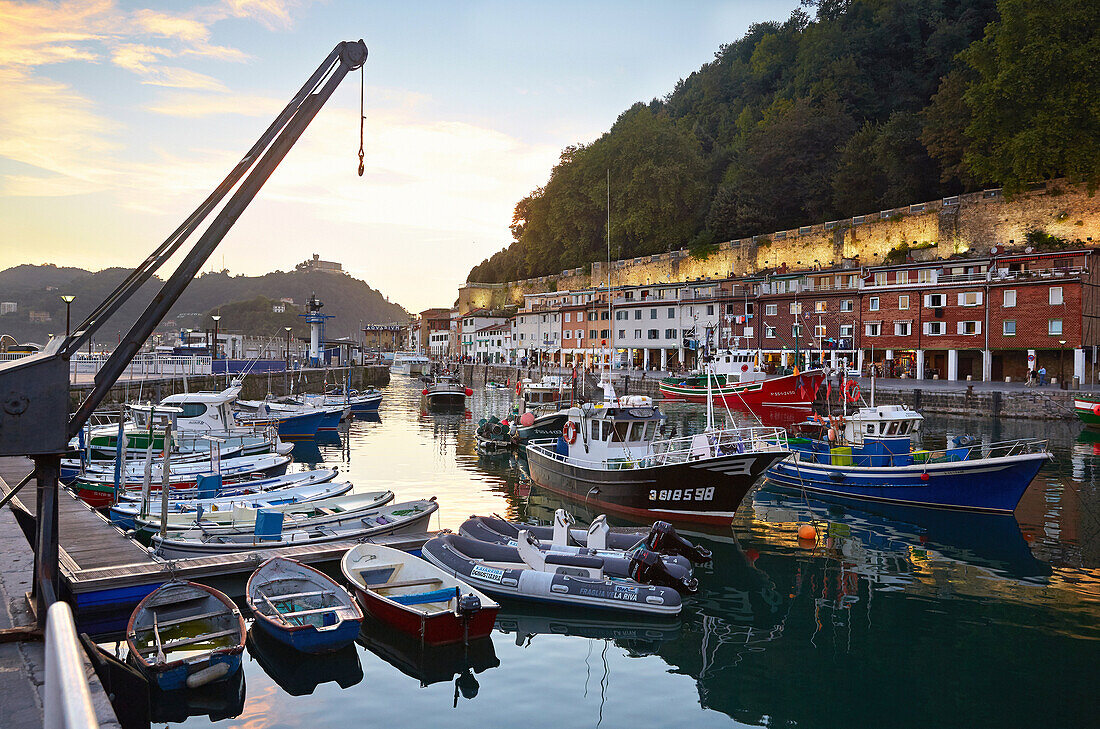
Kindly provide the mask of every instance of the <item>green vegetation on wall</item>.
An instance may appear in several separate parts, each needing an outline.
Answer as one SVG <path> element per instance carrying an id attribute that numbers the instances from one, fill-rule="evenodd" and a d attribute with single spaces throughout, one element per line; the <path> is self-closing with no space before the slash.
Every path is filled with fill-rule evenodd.
<path id="1" fill-rule="evenodd" d="M 667 97 L 633 105 L 595 142 L 565 149 L 545 185 L 517 203 L 512 226 L 514 243 L 470 270 L 470 282 L 498 282 L 553 274 L 605 257 L 608 181 L 610 185 L 612 258 L 630 258 L 686 247 L 703 257 L 715 242 L 865 213 L 999 184 L 1010 194 L 1025 189 L 1029 183 L 1062 176 L 1097 186 L 1100 174 L 1100 4 L 1089 0 L 999 0 L 802 0 L 816 15 L 799 8 L 784 22 L 755 23 L 742 39 L 719 48 L 714 60 L 679 82 Z"/>

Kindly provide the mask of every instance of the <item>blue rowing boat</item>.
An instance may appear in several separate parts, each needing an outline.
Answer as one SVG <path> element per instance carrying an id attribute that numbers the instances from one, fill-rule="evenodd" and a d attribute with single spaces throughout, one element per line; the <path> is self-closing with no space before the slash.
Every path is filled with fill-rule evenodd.
<path id="1" fill-rule="evenodd" d="M 1053 458 L 1044 440 L 1024 439 L 985 444 L 965 437 L 952 438 L 942 450 L 923 450 L 911 444 L 923 416 L 907 408 L 893 405 L 863 408 L 841 419 L 818 419 L 801 424 L 799 430 L 810 435 L 787 440 L 793 456 L 771 465 L 766 472 L 770 484 L 790 490 L 811 492 L 836 498 L 862 500 L 916 506 L 1011 514 L 1043 464 Z"/>

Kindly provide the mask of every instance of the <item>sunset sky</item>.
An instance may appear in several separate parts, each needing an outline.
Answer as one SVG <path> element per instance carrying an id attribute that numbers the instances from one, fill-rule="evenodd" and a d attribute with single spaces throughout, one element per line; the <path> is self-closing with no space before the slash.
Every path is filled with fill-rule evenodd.
<path id="1" fill-rule="evenodd" d="M 366 65 L 366 175 L 357 178 L 359 74 L 350 75 L 206 266 L 249 275 L 290 268 L 314 253 L 343 263 L 347 270 L 413 311 L 451 304 L 470 267 L 509 243 L 513 204 L 544 182 L 563 147 L 596 139 L 632 103 L 663 95 L 754 22 L 785 18 L 799 2 L 382 2 L 267 0 L 138 3 L 103 1 L 32 3 L 0 2 L 0 269 L 21 263 L 52 263 L 85 267 L 134 266 L 181 222 L 221 179 L 338 41 L 363 38 L 371 52 Z"/>

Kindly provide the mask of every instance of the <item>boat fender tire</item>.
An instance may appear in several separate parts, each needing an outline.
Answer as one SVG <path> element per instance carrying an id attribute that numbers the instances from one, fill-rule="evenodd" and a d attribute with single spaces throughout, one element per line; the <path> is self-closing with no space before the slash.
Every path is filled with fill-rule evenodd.
<path id="1" fill-rule="evenodd" d="M 563 428 L 563 436 L 566 442 L 570 445 L 574 444 L 577 439 L 578 429 L 576 423 L 572 421 L 568 421 Z"/>
<path id="2" fill-rule="evenodd" d="M 828 477 L 832 482 L 836 483 L 840 483 L 844 481 L 845 477 L 843 473 L 833 471 L 828 473 Z"/>

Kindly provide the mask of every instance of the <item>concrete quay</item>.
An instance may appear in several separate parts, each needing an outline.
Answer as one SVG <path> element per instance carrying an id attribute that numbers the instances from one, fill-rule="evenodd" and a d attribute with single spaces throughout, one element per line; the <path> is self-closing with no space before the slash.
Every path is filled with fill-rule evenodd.
<path id="1" fill-rule="evenodd" d="M 904 404 L 924 413 L 982 417 L 1054 420 L 1074 420 L 1073 399 L 1076 394 L 1100 394 L 1100 388 L 1061 389 L 1059 385 L 1029 386 L 1025 383 L 875 378 L 876 402 Z M 463 380 L 472 386 L 482 385 L 487 381 L 507 382 L 514 387 L 517 378 L 539 379 L 544 375 L 572 375 L 572 368 L 523 368 L 511 365 L 464 364 L 462 368 Z M 655 371 L 643 372 L 639 370 L 614 370 L 613 379 L 617 393 L 659 396 L 659 381 L 674 373 Z M 866 377 L 856 378 L 866 400 L 870 398 L 870 379 Z M 586 398 L 595 395 L 594 382 L 586 382 L 583 391 Z M 839 405 L 838 381 L 833 379 L 832 404 Z M 817 406 L 825 406 L 826 388 L 818 393 Z M 583 379 L 599 380 L 598 373 Z"/>
<path id="2" fill-rule="evenodd" d="M 0 637 L 0 726 L 4 729 L 41 729 L 44 719 L 45 642 L 39 639 L 10 641 Z M 36 621 L 26 598 L 31 589 L 34 557 L 30 544 L 9 508 L 0 508 L 0 631 L 14 628 L 33 629 Z M 89 661 L 85 657 L 84 668 L 99 725 L 103 729 L 122 729 L 107 696 Z M 7 493 L 7 483 L 17 483 L 33 466 L 27 459 L 3 458 L 0 463 L 0 491 Z M 21 493 L 25 499 L 34 499 L 34 486 L 31 482 Z"/>

